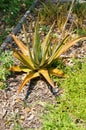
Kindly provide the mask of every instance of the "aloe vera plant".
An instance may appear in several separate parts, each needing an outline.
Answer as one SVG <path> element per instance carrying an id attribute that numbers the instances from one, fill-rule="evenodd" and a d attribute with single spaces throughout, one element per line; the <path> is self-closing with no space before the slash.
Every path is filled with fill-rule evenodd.
<path id="1" fill-rule="evenodd" d="M 52 27 L 53 29 L 54 24 L 53 24 L 50 29 L 48 33 L 45 37 L 43 41 L 41 43 L 40 40 L 38 29 L 39 29 L 37 24 L 36 26 L 34 36 L 34 42 L 32 48 L 30 48 L 30 47 L 27 40 L 27 34 L 24 28 L 24 31 L 27 43 L 27 45 L 24 44 L 24 43 L 17 39 L 15 35 L 13 34 L 11 34 L 11 35 L 18 47 L 19 47 L 20 51 L 18 51 L 14 49 L 14 53 L 13 53 L 16 58 L 23 64 L 19 65 L 13 66 L 9 69 L 12 71 L 22 72 L 20 71 L 26 72 L 26 75 L 18 90 L 18 93 L 20 93 L 25 84 L 31 80 L 32 79 L 38 77 L 43 76 L 52 87 L 52 88 L 56 87 L 54 86 L 54 82 L 51 80 L 50 75 L 60 76 L 61 77 L 65 77 L 65 75 L 62 70 L 61 70 L 56 67 L 57 68 L 52 68 L 54 67 L 50 65 L 55 61 L 58 60 L 58 59 L 62 53 L 63 53 L 68 50 L 67 49 L 73 45 L 77 42 L 81 40 L 85 40 L 86 38 L 85 36 L 81 37 L 78 37 L 70 41 L 68 41 L 69 36 L 66 36 L 63 40 L 58 43 L 51 45 L 50 36 L 52 32 Z"/>

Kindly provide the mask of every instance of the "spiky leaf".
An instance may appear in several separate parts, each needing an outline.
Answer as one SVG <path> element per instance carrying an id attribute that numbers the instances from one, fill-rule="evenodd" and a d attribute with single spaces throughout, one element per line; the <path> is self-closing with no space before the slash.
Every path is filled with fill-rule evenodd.
<path id="1" fill-rule="evenodd" d="M 66 43 L 64 38 L 63 42 L 57 50 L 56 48 L 56 52 L 49 58 L 48 63 L 49 64 L 54 60 L 58 58 L 60 55 L 66 51 L 72 46 L 76 43 L 80 41 L 81 40 L 85 40 L 86 38 L 86 37 L 82 36 L 84 37 L 79 37 L 74 39 L 71 41 Z"/>
<path id="2" fill-rule="evenodd" d="M 42 52 L 43 52 L 42 56 L 41 67 L 44 63 L 46 58 L 47 58 L 48 54 L 48 50 L 50 47 L 50 36 L 52 29 L 54 26 L 55 22 L 54 22 L 50 29 L 43 42 L 42 43 Z"/>
<path id="3" fill-rule="evenodd" d="M 53 58 L 55 59 L 59 57 L 60 55 L 66 51 L 72 46 L 76 43 L 82 40 L 86 40 L 86 36 L 82 36 L 84 37 L 79 37 L 74 39 L 71 41 L 66 43 L 61 49 L 61 51 L 60 49 L 57 53 L 56 51 L 56 56 Z"/>
<path id="4" fill-rule="evenodd" d="M 28 55 L 28 49 L 26 45 L 24 45 L 24 43 L 17 39 L 15 35 L 13 34 L 11 34 L 12 37 L 17 45 L 20 49 L 21 51 L 24 55 Z"/>
<path id="5" fill-rule="evenodd" d="M 29 69 L 34 69 L 34 66 L 31 60 L 30 61 L 30 57 L 22 54 L 22 53 L 16 51 L 13 53 L 16 58 L 21 61 L 24 65 L 28 66 Z"/>
<path id="6" fill-rule="evenodd" d="M 39 71 L 39 72 L 46 80 L 52 87 L 55 87 L 53 81 L 51 80 L 47 69 L 42 69 L 40 70 Z"/>
<path id="7" fill-rule="evenodd" d="M 24 71 L 22 72 L 27 72 L 32 71 L 30 69 L 25 66 L 20 66 L 16 65 L 18 66 L 13 66 L 9 69 L 12 71 L 20 72 Z"/>
<path id="8" fill-rule="evenodd" d="M 20 93 L 26 83 L 30 81 L 30 80 L 34 78 L 39 77 L 39 73 L 37 71 L 36 73 L 32 72 L 28 74 L 27 74 L 23 81 L 18 90 L 18 93 Z"/>
<path id="9" fill-rule="evenodd" d="M 37 24 L 35 29 L 34 42 L 33 48 L 34 60 L 35 63 L 38 64 L 40 63 L 42 56 L 41 46 L 40 39 L 38 31 L 38 24 Z"/>
<path id="10" fill-rule="evenodd" d="M 50 68 L 49 71 L 50 74 L 60 77 L 64 77 L 65 76 L 62 70 L 55 68 Z"/>

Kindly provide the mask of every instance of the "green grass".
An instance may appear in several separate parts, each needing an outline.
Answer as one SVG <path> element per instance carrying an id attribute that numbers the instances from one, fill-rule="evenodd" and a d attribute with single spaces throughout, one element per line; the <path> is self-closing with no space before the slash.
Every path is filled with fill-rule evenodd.
<path id="1" fill-rule="evenodd" d="M 86 58 L 82 64 L 80 61 L 75 61 L 75 65 L 74 65 L 71 67 L 66 67 L 65 70 L 66 72 L 69 76 L 69 78 L 65 79 L 54 79 L 58 81 L 64 90 L 63 94 L 57 98 L 57 104 L 53 105 L 47 104 L 45 108 L 42 116 L 43 124 L 43 128 L 40 130 L 86 130 Z"/>
<path id="2" fill-rule="evenodd" d="M 13 130 L 24 130 L 24 128 L 22 128 L 22 127 L 19 123 L 15 123 L 14 126 Z"/>
<path id="3" fill-rule="evenodd" d="M 9 70 L 7 69 L 13 65 L 13 61 L 12 52 L 13 51 L 5 52 L 0 51 L 0 89 L 4 89 L 5 88 L 7 83 L 6 84 L 6 80 L 7 76 L 11 74 Z"/>

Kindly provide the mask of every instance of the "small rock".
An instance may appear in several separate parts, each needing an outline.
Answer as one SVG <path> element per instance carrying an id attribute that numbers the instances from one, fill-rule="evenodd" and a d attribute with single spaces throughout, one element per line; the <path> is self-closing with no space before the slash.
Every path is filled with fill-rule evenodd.
<path id="1" fill-rule="evenodd" d="M 34 115 L 29 115 L 31 116 L 27 118 L 28 121 L 32 120 L 34 117 Z"/>
<path id="2" fill-rule="evenodd" d="M 20 118 L 22 120 L 24 120 L 25 118 L 22 114 Z"/>

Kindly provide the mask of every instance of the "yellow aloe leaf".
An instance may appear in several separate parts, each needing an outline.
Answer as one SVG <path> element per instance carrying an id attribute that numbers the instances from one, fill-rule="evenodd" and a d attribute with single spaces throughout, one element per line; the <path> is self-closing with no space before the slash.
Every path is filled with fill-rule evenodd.
<path id="1" fill-rule="evenodd" d="M 86 40 L 86 36 L 82 36 L 84 37 L 79 37 L 74 39 L 69 42 L 66 43 L 66 38 L 68 38 L 67 36 L 64 40 L 63 38 L 63 41 L 59 48 L 58 49 L 58 45 L 55 52 L 50 58 L 48 61 L 48 65 L 49 64 L 54 60 L 57 59 L 60 55 L 66 51 L 68 50 L 66 49 L 68 49 L 73 45 L 81 40 Z"/>
<path id="2" fill-rule="evenodd" d="M 16 51 L 12 54 L 25 65 L 29 68 L 32 69 L 34 69 L 34 66 L 31 60 L 30 61 L 30 57 L 22 54 Z"/>
<path id="3" fill-rule="evenodd" d="M 15 65 L 17 66 L 13 66 L 9 69 L 12 71 L 20 72 L 24 71 L 22 72 L 27 72 L 32 71 L 25 66 L 21 66 Z"/>
<path id="4" fill-rule="evenodd" d="M 60 51 L 58 50 L 62 50 L 61 49 L 64 45 L 67 40 L 68 40 L 69 36 L 68 34 L 62 41 L 57 44 L 53 51 L 51 56 L 48 60 L 48 64 L 49 64 L 54 60 L 57 55 L 57 53 Z"/>
<path id="5" fill-rule="evenodd" d="M 53 88 L 54 86 L 54 84 L 52 80 L 51 80 L 49 75 L 48 70 L 44 69 L 40 69 L 42 70 L 39 70 L 39 72 L 48 82 Z"/>
<path id="6" fill-rule="evenodd" d="M 27 74 L 24 79 L 18 90 L 18 95 L 20 93 L 26 83 L 30 81 L 32 79 L 40 76 L 38 72 L 32 72 L 28 74 Z"/>
<path id="7" fill-rule="evenodd" d="M 86 40 L 86 36 L 82 36 L 84 37 L 80 37 L 76 38 L 69 42 L 64 45 L 63 46 L 57 53 L 56 51 L 56 57 L 55 55 L 54 59 L 58 58 L 61 54 L 68 50 L 71 46 L 78 42 L 82 40 Z"/>
<path id="8" fill-rule="evenodd" d="M 14 34 L 11 34 L 12 37 L 19 48 L 24 55 L 28 55 L 28 49 L 26 45 L 24 45 L 24 43 L 22 41 L 18 40 Z"/>
<path id="9" fill-rule="evenodd" d="M 65 76 L 62 70 L 55 68 L 53 69 L 49 69 L 49 73 L 56 76 L 61 77 L 65 77 Z"/>

